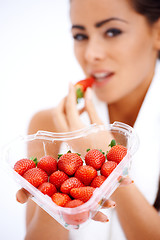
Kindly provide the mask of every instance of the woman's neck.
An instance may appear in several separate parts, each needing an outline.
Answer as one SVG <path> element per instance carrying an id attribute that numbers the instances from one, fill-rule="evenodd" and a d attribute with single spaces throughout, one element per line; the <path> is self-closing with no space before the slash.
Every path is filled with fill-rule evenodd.
<path id="1" fill-rule="evenodd" d="M 148 79 L 150 80 L 145 81 L 140 85 L 131 93 L 127 95 L 127 96 L 115 103 L 109 104 L 108 107 L 109 114 L 110 118 L 110 122 L 113 123 L 115 121 L 119 121 L 127 124 L 133 127 L 134 124 L 136 120 L 140 109 L 145 97 L 149 87 L 152 80 L 151 81 L 152 78 Z"/>

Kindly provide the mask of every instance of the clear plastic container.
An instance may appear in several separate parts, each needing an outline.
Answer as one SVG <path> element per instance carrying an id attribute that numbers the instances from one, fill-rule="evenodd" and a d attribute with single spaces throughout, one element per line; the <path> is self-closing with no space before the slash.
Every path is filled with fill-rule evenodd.
<path id="1" fill-rule="evenodd" d="M 12 175 L 17 183 L 31 193 L 33 202 L 34 201 L 49 214 L 67 229 L 73 228 L 77 229 L 88 223 L 91 219 L 103 205 L 105 199 L 109 199 L 111 195 L 119 185 L 120 179 L 128 173 L 133 155 L 136 151 L 139 143 L 138 138 L 133 128 L 123 123 L 115 122 L 113 124 L 105 125 L 98 125 L 94 124 L 78 131 L 63 133 L 55 133 L 43 131 L 38 131 L 37 134 L 20 137 L 5 148 L 3 158 L 5 167 L 9 175 Z M 106 152 L 109 144 L 112 139 L 115 139 L 117 143 L 127 147 L 127 154 L 117 166 L 101 186 L 102 187 L 96 189 L 89 201 L 78 207 L 74 208 L 66 208 L 58 206 L 52 201 L 50 197 L 42 193 L 28 182 L 24 178 L 14 171 L 13 167 L 16 161 L 25 158 L 35 157 L 39 158 L 45 155 L 51 155 L 57 159 L 58 153 L 62 154 L 67 152 L 69 150 L 80 153 L 82 157 L 86 154 L 86 149 L 101 149 Z"/>

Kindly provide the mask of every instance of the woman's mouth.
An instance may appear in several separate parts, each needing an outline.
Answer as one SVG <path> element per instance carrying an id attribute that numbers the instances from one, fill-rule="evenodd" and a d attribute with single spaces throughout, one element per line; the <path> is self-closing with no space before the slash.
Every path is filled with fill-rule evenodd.
<path id="1" fill-rule="evenodd" d="M 97 87 L 101 87 L 105 85 L 111 78 L 114 74 L 113 72 L 98 72 L 100 73 L 96 73 L 92 74 L 93 77 L 95 81 L 94 80 L 94 85 Z"/>

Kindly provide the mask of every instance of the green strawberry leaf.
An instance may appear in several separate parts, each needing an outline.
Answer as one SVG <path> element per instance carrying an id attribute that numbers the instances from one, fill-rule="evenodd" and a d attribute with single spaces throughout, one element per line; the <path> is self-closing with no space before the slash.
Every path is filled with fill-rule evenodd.
<path id="1" fill-rule="evenodd" d="M 90 151 L 90 149 L 87 149 L 86 152 Z"/>
<path id="2" fill-rule="evenodd" d="M 102 151 L 102 149 L 98 150 L 104 155 L 106 153 Z"/>
<path id="3" fill-rule="evenodd" d="M 113 138 L 108 146 L 112 147 L 111 148 L 116 145 L 116 142 Z"/>
<path id="4" fill-rule="evenodd" d="M 37 159 L 37 158 L 34 157 L 30 157 L 30 160 L 33 160 L 35 163 L 37 167 L 38 160 Z"/>
<path id="5" fill-rule="evenodd" d="M 81 156 L 81 154 L 77 153 L 75 153 L 79 156 Z"/>
<path id="6" fill-rule="evenodd" d="M 76 91 L 77 100 L 78 99 L 83 98 L 84 94 L 81 89 L 82 88 L 78 88 Z"/>
<path id="7" fill-rule="evenodd" d="M 58 160 L 62 155 L 64 154 L 58 154 Z"/>

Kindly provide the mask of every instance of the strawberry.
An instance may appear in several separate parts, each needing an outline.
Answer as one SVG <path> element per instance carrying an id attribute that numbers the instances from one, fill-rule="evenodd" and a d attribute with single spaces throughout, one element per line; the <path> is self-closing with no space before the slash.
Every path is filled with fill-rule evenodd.
<path id="1" fill-rule="evenodd" d="M 72 200 L 68 202 L 64 205 L 64 207 L 69 208 L 74 208 L 79 206 L 83 204 L 84 204 L 84 202 L 78 199 L 73 199 L 75 200 Z"/>
<path id="2" fill-rule="evenodd" d="M 36 166 L 36 162 L 35 164 L 34 160 L 29 159 L 25 158 L 23 159 L 21 159 L 16 162 L 14 166 L 14 170 L 19 174 L 22 175 L 28 170 L 32 168 L 35 168 Z"/>
<path id="3" fill-rule="evenodd" d="M 71 189 L 70 194 L 73 198 L 78 199 L 84 202 L 87 202 L 92 196 L 95 189 L 95 188 L 88 186 L 84 187 L 76 188 L 73 188 Z"/>
<path id="4" fill-rule="evenodd" d="M 112 161 L 108 161 L 106 162 L 102 165 L 102 166 L 100 171 L 103 176 L 108 177 L 111 173 L 116 167 L 118 164 L 116 162 Z"/>
<path id="5" fill-rule="evenodd" d="M 85 211 L 87 210 L 80 212 L 79 212 L 75 214 L 70 214 L 64 213 L 63 216 L 64 221 L 68 224 L 73 225 L 78 225 L 86 221 L 89 217 L 89 211 Z M 84 202 L 78 199 L 73 199 L 75 200 L 72 200 L 68 202 L 63 206 L 69 208 L 74 208 L 80 206 L 84 204 Z"/>
<path id="6" fill-rule="evenodd" d="M 41 184 L 38 188 L 38 191 L 39 189 L 42 193 L 51 197 L 53 194 L 57 192 L 57 190 L 55 186 L 51 183 L 47 182 L 45 182 Z"/>
<path id="7" fill-rule="evenodd" d="M 70 176 L 74 175 L 74 174 L 79 167 L 83 165 L 83 162 L 80 156 L 76 153 L 67 152 L 67 153 L 62 155 L 59 159 L 58 164 L 58 169 L 64 172 L 68 175 Z"/>
<path id="8" fill-rule="evenodd" d="M 83 184 L 80 180 L 75 177 L 72 177 L 63 182 L 63 184 L 62 184 L 60 189 L 61 191 L 62 192 L 68 194 L 69 194 L 71 189 L 73 188 L 85 186 Z"/>
<path id="9" fill-rule="evenodd" d="M 127 148 L 121 145 L 116 145 L 112 147 L 111 148 L 108 152 L 107 155 L 107 160 L 109 161 L 113 161 L 117 163 L 118 163 L 124 158 L 127 153 Z"/>
<path id="10" fill-rule="evenodd" d="M 100 187 L 106 179 L 106 177 L 102 175 L 98 175 L 100 176 L 96 176 L 91 183 L 90 187 L 91 186 L 95 188 Z"/>
<path id="11" fill-rule="evenodd" d="M 59 206 L 63 207 L 67 202 L 71 201 L 71 197 L 70 199 L 69 195 L 62 193 L 56 192 L 58 193 L 54 193 L 51 197 L 52 201 L 58 205 Z"/>
<path id="12" fill-rule="evenodd" d="M 97 171 L 91 166 L 87 165 L 82 165 L 84 166 L 80 166 L 77 170 L 75 174 L 75 177 L 79 179 L 83 184 L 87 186 L 88 184 L 89 186 L 92 181 L 97 175 Z"/>
<path id="13" fill-rule="evenodd" d="M 77 99 L 79 99 L 84 97 L 84 94 L 87 88 L 92 86 L 94 82 L 94 78 L 90 77 L 91 78 L 87 78 L 83 80 L 78 81 L 75 85 L 76 91 Z"/>
<path id="14" fill-rule="evenodd" d="M 48 175 L 49 176 L 54 172 L 57 170 L 57 160 L 51 156 L 48 155 L 43 157 L 38 161 L 37 166 L 39 168 L 40 168 L 45 171 Z"/>
<path id="15" fill-rule="evenodd" d="M 93 150 L 89 150 L 86 154 L 85 157 L 85 161 L 87 165 L 89 165 L 93 167 L 97 170 L 99 170 L 104 162 L 105 162 L 105 158 L 104 154 L 100 151 L 96 149 L 91 149 Z"/>
<path id="16" fill-rule="evenodd" d="M 49 180 L 49 182 L 53 184 L 57 189 L 61 189 L 60 188 L 63 182 L 67 180 L 69 178 L 68 175 L 67 176 L 64 172 L 57 170 L 59 171 L 56 171 L 50 175 Z"/>
<path id="17" fill-rule="evenodd" d="M 43 183 L 48 181 L 48 176 L 46 172 L 39 168 L 33 168 L 28 170 L 23 174 L 23 176 L 24 178 L 35 187 L 37 188 Z"/>

